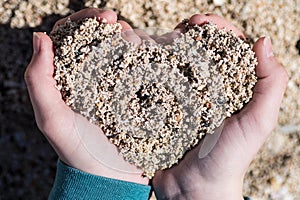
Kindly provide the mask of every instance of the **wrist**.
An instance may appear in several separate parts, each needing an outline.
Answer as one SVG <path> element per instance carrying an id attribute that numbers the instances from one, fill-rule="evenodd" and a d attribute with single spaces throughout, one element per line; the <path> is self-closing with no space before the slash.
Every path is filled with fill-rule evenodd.
<path id="1" fill-rule="evenodd" d="M 219 199 L 226 200 L 244 200 L 242 193 L 243 189 L 243 177 L 239 178 L 220 178 L 219 176 L 217 182 L 211 179 L 207 181 L 204 177 L 198 176 L 194 176 L 190 179 L 183 182 L 176 179 L 179 177 L 175 177 L 169 174 L 167 177 L 163 176 L 164 181 L 162 182 L 155 180 L 154 185 L 154 190 L 158 199 L 167 199 L 194 200 L 192 199 L 199 200 L 215 200 Z"/>
<path id="2" fill-rule="evenodd" d="M 111 168 L 105 165 L 103 165 L 97 162 L 96 163 L 92 162 L 86 163 L 88 162 L 83 162 L 84 164 L 80 162 L 68 162 L 63 159 L 59 159 L 68 166 L 79 170 L 83 172 L 88 173 L 92 175 L 100 176 L 113 179 L 129 182 L 145 185 L 149 185 L 149 179 L 145 177 L 142 176 L 142 172 L 135 172 L 129 173 L 131 172 L 122 171 L 117 169 Z"/>
<path id="3" fill-rule="evenodd" d="M 242 184 L 234 184 L 228 183 L 219 186 L 217 185 L 211 185 L 209 186 L 207 185 L 203 187 L 193 191 L 188 192 L 184 192 L 182 193 L 177 197 L 174 199 L 183 199 L 212 200 L 222 199 L 223 200 L 242 200 L 244 199 L 242 193 Z M 223 182 L 226 183 L 226 181 Z"/>
<path id="4" fill-rule="evenodd" d="M 219 184 L 212 184 L 205 188 L 204 194 L 208 194 L 202 197 L 201 200 L 210 200 L 214 199 L 231 200 L 243 200 L 243 178 L 240 178 L 235 180 L 228 178 L 227 179 L 223 179 L 221 183 Z"/>

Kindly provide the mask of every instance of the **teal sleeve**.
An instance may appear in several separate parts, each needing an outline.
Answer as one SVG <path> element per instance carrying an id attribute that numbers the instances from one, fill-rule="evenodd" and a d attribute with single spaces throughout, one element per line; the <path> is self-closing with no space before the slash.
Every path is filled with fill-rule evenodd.
<path id="1" fill-rule="evenodd" d="M 52 189 L 49 196 L 48 200 L 141 200 L 145 200 L 149 199 L 149 195 L 151 187 L 146 185 L 123 181 L 109 178 L 93 175 L 68 166 L 59 160 L 57 164 L 57 169 L 55 181 Z"/>

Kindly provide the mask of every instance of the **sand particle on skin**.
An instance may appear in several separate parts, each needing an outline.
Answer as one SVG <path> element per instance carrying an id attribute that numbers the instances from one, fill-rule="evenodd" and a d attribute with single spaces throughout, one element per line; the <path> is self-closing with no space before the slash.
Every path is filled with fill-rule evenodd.
<path id="1" fill-rule="evenodd" d="M 118 147 L 125 160 L 136 165 L 144 171 L 144 175 L 151 178 L 157 170 L 169 168 L 178 162 L 186 152 L 193 148 L 205 134 L 211 134 L 215 128 L 219 126 L 223 120 L 242 108 L 252 98 L 252 90 L 257 80 L 254 71 L 257 61 L 250 46 L 231 32 L 220 30 L 213 24 L 206 24 L 202 26 L 190 26 L 186 24 L 186 32 L 169 44 L 156 44 L 144 40 L 141 45 L 136 45 L 122 39 L 121 34 L 121 24 L 113 24 L 99 23 L 96 19 L 88 18 L 77 22 L 67 21 L 65 25 L 59 26 L 51 35 L 55 49 L 55 72 L 54 77 L 57 82 L 57 87 L 62 94 L 63 99 L 73 110 L 82 114 L 92 122 L 100 126 L 112 143 Z"/>

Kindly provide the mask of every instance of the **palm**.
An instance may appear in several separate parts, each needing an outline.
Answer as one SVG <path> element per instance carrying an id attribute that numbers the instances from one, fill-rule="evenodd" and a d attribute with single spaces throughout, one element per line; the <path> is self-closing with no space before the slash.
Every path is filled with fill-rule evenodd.
<path id="1" fill-rule="evenodd" d="M 132 165 L 124 161 L 122 157 L 119 154 L 116 147 L 109 142 L 102 131 L 99 127 L 88 122 L 87 119 L 79 114 L 75 113 L 68 107 L 65 104 L 61 99 L 58 99 L 54 102 L 58 102 L 60 109 L 55 112 L 50 107 L 48 113 L 55 113 L 55 115 L 44 121 L 48 122 L 44 131 L 50 140 L 62 160 L 72 166 L 92 172 L 100 166 L 109 170 L 123 171 L 129 173 L 138 173 L 139 171 Z M 83 162 L 85 166 L 81 166 Z"/>
<path id="2" fill-rule="evenodd" d="M 223 130 L 220 137 L 213 150 L 205 157 L 200 159 L 199 157 L 199 153 L 202 143 L 201 143 L 195 148 L 186 154 L 183 160 L 176 166 L 170 169 L 158 172 L 153 181 L 154 189 L 158 197 L 159 196 L 164 196 L 164 194 L 168 194 L 172 196 L 176 196 L 176 190 L 173 191 L 169 186 L 178 184 L 180 185 L 180 189 L 179 193 L 189 193 L 195 191 L 202 192 L 199 189 L 199 185 L 205 180 L 212 181 L 216 185 L 218 184 L 213 180 L 231 180 L 234 182 L 239 182 L 248 164 L 251 160 L 251 156 L 248 155 L 254 155 L 253 149 L 249 148 L 247 143 L 243 135 L 243 131 L 240 126 L 237 117 L 239 116 L 234 116 L 230 119 L 225 120 Z M 237 171 L 234 169 L 241 169 L 241 171 Z M 209 186 L 206 181 L 206 186 Z M 245 160 L 242 163 L 241 160 Z"/>

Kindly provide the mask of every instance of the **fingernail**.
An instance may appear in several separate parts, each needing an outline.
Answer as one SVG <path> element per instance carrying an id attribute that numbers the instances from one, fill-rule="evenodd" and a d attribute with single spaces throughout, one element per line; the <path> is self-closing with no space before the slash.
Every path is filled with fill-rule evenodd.
<path id="1" fill-rule="evenodd" d="M 40 50 L 40 45 L 41 41 L 40 43 L 40 37 L 37 32 L 33 32 L 33 45 L 34 53 L 38 53 Z"/>
<path id="2" fill-rule="evenodd" d="M 269 37 L 265 37 L 263 43 L 267 57 L 269 58 L 275 55 L 273 53 L 271 41 Z"/>

